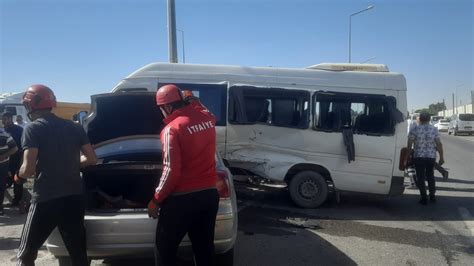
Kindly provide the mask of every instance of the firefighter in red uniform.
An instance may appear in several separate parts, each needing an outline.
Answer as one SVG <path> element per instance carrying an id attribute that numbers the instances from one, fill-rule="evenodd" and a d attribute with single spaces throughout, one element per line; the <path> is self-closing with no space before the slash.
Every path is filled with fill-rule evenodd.
<path id="1" fill-rule="evenodd" d="M 147 207 L 150 217 L 157 218 L 159 213 L 159 219 L 156 232 L 155 249 L 155 265 L 176 265 L 176 257 L 178 247 L 186 232 L 191 240 L 196 266 L 207 266 L 214 265 L 214 231 L 219 199 L 216 187 L 216 175 L 215 160 L 216 146 L 215 117 L 191 95 L 184 99 L 179 87 L 173 85 L 164 85 L 156 92 L 156 102 L 163 114 L 165 126 L 160 135 L 163 151 L 163 172 L 154 196 Z"/>

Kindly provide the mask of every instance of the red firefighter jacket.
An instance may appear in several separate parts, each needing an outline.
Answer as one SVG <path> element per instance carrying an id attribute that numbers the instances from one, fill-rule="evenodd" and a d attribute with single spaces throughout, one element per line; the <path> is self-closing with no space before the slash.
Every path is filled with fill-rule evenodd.
<path id="1" fill-rule="evenodd" d="M 171 194 L 189 193 L 190 192 L 216 187 L 216 175 L 215 160 L 216 144 L 215 117 L 197 101 L 186 106 L 175 111 L 164 119 L 166 125 L 161 132 L 160 137 L 163 149 L 163 170 L 159 184 L 155 191 L 154 199 L 156 203 L 161 203 L 165 198 Z"/>

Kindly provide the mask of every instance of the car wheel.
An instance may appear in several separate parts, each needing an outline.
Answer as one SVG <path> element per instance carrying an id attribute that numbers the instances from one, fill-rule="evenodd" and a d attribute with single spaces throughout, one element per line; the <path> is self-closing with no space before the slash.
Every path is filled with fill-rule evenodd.
<path id="1" fill-rule="evenodd" d="M 234 258 L 234 248 L 231 248 L 230 250 L 224 253 L 220 254 L 216 254 L 216 265 L 229 266 L 233 266 Z"/>
<path id="2" fill-rule="evenodd" d="M 290 197 L 291 197 L 294 203 L 300 207 L 307 208 L 315 208 L 319 206 L 327 199 L 328 193 L 328 185 L 324 177 L 318 173 L 313 171 L 302 171 L 294 176 L 291 180 L 289 186 Z"/>

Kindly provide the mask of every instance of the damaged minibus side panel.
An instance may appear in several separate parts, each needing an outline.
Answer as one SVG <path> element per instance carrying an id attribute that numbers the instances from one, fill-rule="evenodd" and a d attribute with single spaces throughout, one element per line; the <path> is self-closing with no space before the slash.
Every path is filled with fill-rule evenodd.
<path id="1" fill-rule="evenodd" d="M 302 90 L 290 90 L 272 87 L 239 86 L 232 86 L 229 90 L 229 123 L 227 127 L 227 147 L 226 158 L 233 167 L 243 168 L 261 176 L 274 180 L 283 181 L 288 169 L 293 165 L 305 161 L 304 156 L 295 151 L 300 149 L 301 140 L 303 131 L 309 127 L 309 104 L 310 96 L 309 92 Z"/>
<path id="2" fill-rule="evenodd" d="M 300 164 L 320 166 L 330 172 L 330 180 L 338 190 L 342 190 L 381 194 L 388 194 L 391 184 L 395 142 L 395 127 L 397 123 L 392 117 L 395 98 L 391 95 L 381 95 L 332 92 L 322 88 L 311 95 L 309 90 L 304 90 L 247 86 L 231 86 L 229 90 L 229 117 L 226 158 L 233 167 L 243 168 L 261 176 L 278 181 L 284 181 L 290 168 Z M 355 160 L 348 162 L 348 156 L 342 132 L 345 127 L 351 132 L 354 144 Z M 342 88 L 337 91 L 351 91 L 347 88 Z"/>

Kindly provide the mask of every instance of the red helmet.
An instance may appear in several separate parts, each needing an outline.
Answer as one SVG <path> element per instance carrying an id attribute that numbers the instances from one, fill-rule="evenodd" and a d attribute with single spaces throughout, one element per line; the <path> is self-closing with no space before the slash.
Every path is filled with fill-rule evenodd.
<path id="1" fill-rule="evenodd" d="M 161 87 L 159 89 L 156 94 L 156 104 L 159 106 L 166 104 L 168 104 L 179 101 L 183 100 L 183 98 L 182 94 L 180 90 L 176 85 L 172 84 L 168 84 Z"/>
<path id="2" fill-rule="evenodd" d="M 56 107 L 56 98 L 53 92 L 49 87 L 40 84 L 36 84 L 30 86 L 27 90 L 23 96 L 23 104 L 29 112 L 37 110 L 46 109 Z"/>

